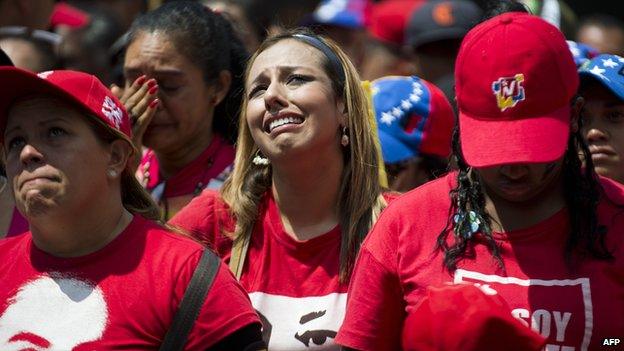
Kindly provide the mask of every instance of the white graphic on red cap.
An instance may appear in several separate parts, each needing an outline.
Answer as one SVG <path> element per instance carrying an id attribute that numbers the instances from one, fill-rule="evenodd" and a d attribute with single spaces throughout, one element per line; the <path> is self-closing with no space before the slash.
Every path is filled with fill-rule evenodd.
<path id="1" fill-rule="evenodd" d="M 102 113 L 108 118 L 110 122 L 114 124 L 117 129 L 119 129 L 123 118 L 123 113 L 120 107 L 108 96 L 106 96 L 103 103 L 102 108 Z"/>
<path id="2" fill-rule="evenodd" d="M 37 76 L 42 79 L 46 79 L 55 71 L 53 71 L 49 70 L 51 71 L 46 71 L 38 73 Z"/>
<path id="3" fill-rule="evenodd" d="M 515 107 L 519 102 L 525 100 L 525 91 L 523 86 L 524 80 L 524 75 L 520 73 L 515 75 L 512 77 L 501 77 L 492 83 L 492 90 L 496 98 L 497 105 L 501 111 L 505 111 L 506 109 Z"/>
<path id="4" fill-rule="evenodd" d="M 9 305 L 0 317 L 0 350 L 71 350 L 81 344 L 98 340 L 102 338 L 108 319 L 108 309 L 102 292 L 100 288 L 82 280 L 63 276 L 53 277 L 43 276 L 22 286 L 14 297 L 8 300 Z"/>

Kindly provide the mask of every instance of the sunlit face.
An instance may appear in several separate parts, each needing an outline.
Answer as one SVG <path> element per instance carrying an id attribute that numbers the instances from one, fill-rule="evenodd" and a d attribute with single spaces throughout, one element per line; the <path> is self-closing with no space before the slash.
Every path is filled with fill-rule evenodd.
<path id="1" fill-rule="evenodd" d="M 583 127 L 582 131 L 584 138 L 588 145 L 596 173 L 613 179 L 624 184 L 624 101 L 622 101 L 599 84 L 594 84 L 583 92 L 583 96 L 585 99 L 585 104 L 582 111 Z"/>
<path id="2" fill-rule="evenodd" d="M 246 81 L 246 97 L 248 101 L 246 112 L 246 118 L 252 137 L 265 155 L 274 163 L 286 158 L 310 156 L 329 152 L 340 156 L 340 129 L 344 119 L 342 101 L 336 98 L 330 78 L 323 69 L 321 52 L 308 45 L 292 39 L 287 39 L 279 42 L 262 52 L 254 61 Z"/>
<path id="3" fill-rule="evenodd" d="M 59 100 L 45 97 L 38 97 L 16 103 L 10 110 L 4 137 L 4 150 L 6 154 L 6 169 L 8 178 L 13 187 L 16 203 L 21 212 L 29 219 L 57 214 L 79 213 L 109 190 L 106 174 L 107 164 L 111 157 L 109 149 L 100 142 L 85 118 L 79 111 Z"/>
<path id="4" fill-rule="evenodd" d="M 594 48 L 601 53 L 620 55 L 624 54 L 624 32 L 617 27 L 611 28 L 606 28 L 602 26 L 594 24 L 586 24 L 579 29 L 577 39 L 579 42 L 584 43 Z"/>
<path id="5" fill-rule="evenodd" d="M 155 32 L 151 33 L 141 32 L 129 46 L 126 53 L 124 68 L 127 89 L 141 74 L 158 81 L 158 97 L 161 102 L 157 111 L 143 138 L 143 144 L 159 153 L 173 153 L 186 147 L 200 138 L 205 138 L 211 134 L 214 109 L 214 100 L 215 88 L 204 81 L 204 72 L 180 52 L 168 35 L 161 32 Z"/>
<path id="6" fill-rule="evenodd" d="M 524 164 L 511 164 L 477 169 L 479 176 L 487 194 L 490 198 L 503 200 L 510 203 L 525 203 L 534 201 L 554 189 L 559 189 L 556 185 L 561 178 L 563 158 L 552 163 Z"/>

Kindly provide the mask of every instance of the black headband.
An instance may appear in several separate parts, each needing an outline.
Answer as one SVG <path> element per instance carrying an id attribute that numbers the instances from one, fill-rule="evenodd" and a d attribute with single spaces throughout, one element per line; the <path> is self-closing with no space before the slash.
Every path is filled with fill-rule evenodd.
<path id="1" fill-rule="evenodd" d="M 297 38 L 311 45 L 319 50 L 326 56 L 330 63 L 330 65 L 340 80 L 341 85 L 345 83 L 345 74 L 341 64 L 341 62 L 336 54 L 327 44 L 318 38 L 309 35 L 303 34 L 294 34 L 293 37 Z"/>

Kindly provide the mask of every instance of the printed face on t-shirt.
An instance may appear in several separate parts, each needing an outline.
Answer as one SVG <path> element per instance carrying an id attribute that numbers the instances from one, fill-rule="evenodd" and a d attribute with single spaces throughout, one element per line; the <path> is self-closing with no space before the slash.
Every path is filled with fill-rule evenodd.
<path id="1" fill-rule="evenodd" d="M 104 296 L 100 289 L 84 281 L 67 277 L 55 277 L 43 276 L 22 286 L 14 297 L 9 300 L 9 305 L 0 317 L 0 350 L 72 350 L 82 344 L 97 340 L 102 337 L 108 318 L 108 311 Z"/>
<path id="2" fill-rule="evenodd" d="M 291 351 L 302 350 L 340 350 L 339 346 L 333 342 L 344 317 L 346 302 L 346 294 L 334 293 L 324 296 L 298 298 L 255 292 L 250 294 L 253 305 L 256 309 L 263 323 L 263 337 L 268 344 L 269 349 L 274 351 L 287 350 Z"/>

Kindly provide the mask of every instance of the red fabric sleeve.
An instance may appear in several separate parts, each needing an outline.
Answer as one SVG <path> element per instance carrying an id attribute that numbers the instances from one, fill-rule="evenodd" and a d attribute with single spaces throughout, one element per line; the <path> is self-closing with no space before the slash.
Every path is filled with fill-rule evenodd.
<path id="1" fill-rule="evenodd" d="M 226 265 L 222 263 L 211 288 L 207 295 L 202 308 L 188 339 L 185 350 L 203 350 L 208 348 L 239 329 L 252 323 L 261 323 L 252 306 L 248 296 L 242 287 L 238 284 Z M 180 301 L 186 289 L 201 255 L 201 251 L 189 261 L 194 261 L 193 265 L 189 264 L 181 274 L 175 289 Z"/>
<path id="2" fill-rule="evenodd" d="M 364 351 L 400 350 L 402 327 L 406 315 L 403 295 L 398 270 L 398 228 L 393 224 L 392 203 L 385 211 L 364 242 L 354 269 L 354 273 L 349 286 L 346 316 L 336 340 L 341 345 Z"/>
<path id="3" fill-rule="evenodd" d="M 367 251 L 362 251 L 359 256 L 355 273 L 351 281 L 348 294 L 346 316 L 336 339 L 337 343 L 357 350 L 370 351 L 400 350 L 402 327 L 405 316 L 404 307 L 401 290 L 397 276 L 389 272 Z"/>
<path id="4" fill-rule="evenodd" d="M 213 190 L 206 190 L 196 197 L 173 217 L 168 223 L 174 227 L 182 229 L 212 249 L 219 251 L 219 244 L 222 240 L 223 236 L 222 230 L 234 231 L 234 223 L 230 216 L 228 209 L 221 199 L 219 193 Z M 222 252 L 218 253 L 222 256 Z"/>

